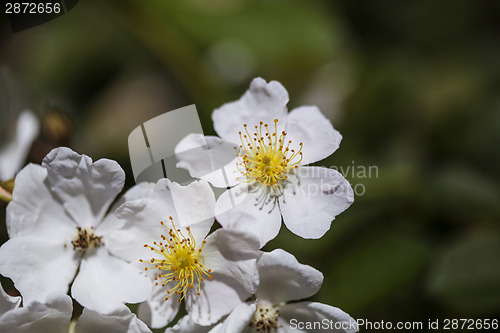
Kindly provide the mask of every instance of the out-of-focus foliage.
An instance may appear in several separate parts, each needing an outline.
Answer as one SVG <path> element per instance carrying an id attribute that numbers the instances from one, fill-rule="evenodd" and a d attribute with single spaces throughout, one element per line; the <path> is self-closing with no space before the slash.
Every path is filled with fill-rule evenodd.
<path id="1" fill-rule="evenodd" d="M 440 253 L 429 276 L 429 291 L 444 305 L 464 315 L 480 316 L 498 309 L 498 296 L 500 292 L 500 267 L 498 263 L 498 253 L 500 253 L 500 235 L 497 231 L 487 230 L 479 230 L 461 238 L 448 246 Z"/>
<path id="2" fill-rule="evenodd" d="M 279 237 L 267 245 L 266 250 L 280 247 L 295 254 L 300 262 L 312 265 L 325 273 L 325 283 L 314 299 L 343 308 L 355 318 L 401 321 L 405 320 L 424 321 L 436 318 L 490 318 L 500 315 L 500 237 L 500 42 L 500 1 L 412 1 L 380 0 L 305 1 L 265 0 L 106 1 L 86 0 L 62 17 L 41 26 L 12 35 L 6 26 L 1 38 L 0 63 L 16 83 L 11 106 L 33 108 L 42 118 L 53 106 L 63 112 L 73 133 L 66 143 L 95 159 L 106 157 L 118 160 L 127 172 L 129 187 L 133 184 L 127 149 L 127 135 L 139 124 L 159 114 L 196 102 L 206 134 L 214 134 L 210 118 L 212 109 L 241 95 L 255 75 L 280 81 L 290 91 L 290 107 L 306 104 L 318 104 L 344 137 L 340 150 L 319 165 L 341 167 L 359 194 L 354 204 L 334 221 L 332 229 L 321 240 L 302 240 L 283 228 Z M 50 140 L 42 136 L 30 160 L 37 162 L 51 147 Z M 359 168 L 374 166 L 370 175 Z"/>

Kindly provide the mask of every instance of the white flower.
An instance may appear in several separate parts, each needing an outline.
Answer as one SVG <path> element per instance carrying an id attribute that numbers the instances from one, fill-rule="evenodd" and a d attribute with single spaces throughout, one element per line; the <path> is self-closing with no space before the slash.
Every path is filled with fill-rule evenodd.
<path id="1" fill-rule="evenodd" d="M 255 294 L 257 300 L 241 304 L 229 315 L 223 323 L 223 327 L 216 327 L 209 333 L 272 332 L 280 333 L 293 332 L 356 332 L 357 328 L 351 328 L 355 321 L 348 314 L 337 308 L 316 302 L 305 302 L 285 303 L 291 301 L 303 299 L 314 295 L 319 289 L 323 280 L 323 274 L 312 267 L 298 263 L 294 256 L 280 249 L 267 253 L 263 253 L 257 262 L 260 279 L 260 283 Z M 323 323 L 328 323 L 328 328 L 318 326 Z M 311 323 L 317 327 L 313 330 L 307 323 Z"/>
<path id="2" fill-rule="evenodd" d="M 23 164 L 26 158 L 32 143 L 38 134 L 39 128 L 39 121 L 31 111 L 23 111 L 18 117 L 15 135 L 13 140 L 0 149 L 0 180 L 7 180 L 12 179 Z"/>
<path id="3" fill-rule="evenodd" d="M 157 184 L 152 197 L 127 202 L 116 211 L 117 216 L 126 220 L 122 230 L 115 231 L 110 243 L 113 252 L 131 262 L 135 262 L 149 273 L 156 283 L 148 300 L 139 307 L 138 316 L 150 326 L 154 328 L 163 327 L 173 319 L 178 311 L 182 299 L 185 301 L 186 309 L 194 322 L 201 325 L 209 325 L 214 323 L 251 295 L 254 291 L 258 282 L 256 266 L 259 244 L 256 238 L 238 231 L 219 229 L 207 237 L 213 223 L 214 217 L 200 221 L 200 217 L 212 215 L 215 203 L 215 197 L 208 183 L 204 181 L 194 182 L 184 187 L 165 179 L 161 179 Z M 174 205 L 175 201 L 186 201 L 189 205 Z M 179 227 L 189 223 L 190 227 Z"/>
<path id="4" fill-rule="evenodd" d="M 236 229 L 256 234 L 262 246 L 278 234 L 281 224 L 281 215 L 286 226 L 294 233 L 304 238 L 320 238 L 329 230 L 332 220 L 352 204 L 354 199 L 352 187 L 337 170 L 318 167 L 308 167 L 304 165 L 322 160 L 333 153 L 339 146 L 342 137 L 315 106 L 303 106 L 287 112 L 288 93 L 278 81 L 267 83 L 261 78 L 253 79 L 249 90 L 238 100 L 224 105 L 212 113 L 214 128 L 221 139 L 192 134 L 183 139 L 176 148 L 176 153 L 180 161 L 178 166 L 187 169 L 193 177 L 203 178 L 220 187 L 234 186 L 219 197 L 216 207 L 216 217 L 223 227 Z M 212 166 L 224 157 L 223 149 L 224 141 L 233 143 L 238 147 L 235 160 L 224 168 L 225 175 Z"/>
<path id="5" fill-rule="evenodd" d="M 67 148 L 58 148 L 51 151 L 45 158 L 42 166 L 32 164 L 25 167 L 16 178 L 12 201 L 7 208 L 7 227 L 10 238 L 0 249 L 0 274 L 11 278 L 22 295 L 25 306 L 35 300 L 44 303 L 48 295 L 55 293 L 67 294 L 69 284 L 73 281 L 71 289 L 71 296 L 85 307 L 104 313 L 111 311 L 124 302 L 136 303 L 145 300 L 151 289 L 150 279 L 139 270 L 128 263 L 111 255 L 107 248 L 107 237 L 121 222 L 113 214 L 105 215 L 110 205 L 124 185 L 124 172 L 116 162 L 104 159 L 94 162 L 87 156 L 78 154 Z M 134 198 L 142 190 L 136 189 L 126 194 L 125 198 Z"/>
<path id="6" fill-rule="evenodd" d="M 85 308 L 75 325 L 70 322 L 72 314 L 72 304 L 71 299 L 68 295 L 53 294 L 47 297 L 47 303 L 33 302 L 25 307 L 13 309 L 0 317 L 0 332 L 31 333 L 98 333 L 102 332 L 111 333 L 151 333 L 151 330 L 142 322 L 125 306 L 121 306 L 108 315 L 103 315 L 91 310 Z"/>

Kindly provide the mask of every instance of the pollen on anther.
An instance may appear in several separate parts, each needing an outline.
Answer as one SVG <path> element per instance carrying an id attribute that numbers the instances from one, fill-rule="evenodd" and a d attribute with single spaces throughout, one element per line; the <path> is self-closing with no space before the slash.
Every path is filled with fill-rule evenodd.
<path id="1" fill-rule="evenodd" d="M 298 151 L 291 146 L 292 140 L 286 140 L 287 132 L 285 131 L 278 132 L 277 123 L 279 119 L 274 119 L 275 127 L 274 132 L 270 132 L 269 125 L 259 121 L 260 126 L 255 126 L 256 130 L 252 138 L 245 125 L 245 133 L 240 137 L 242 144 L 236 154 L 239 161 L 237 165 L 241 174 L 246 177 L 237 177 L 242 182 L 250 183 L 255 181 L 267 186 L 271 186 L 277 188 L 283 180 L 288 178 L 287 174 L 290 170 L 295 169 L 302 159 L 302 143 L 300 143 Z"/>
<path id="2" fill-rule="evenodd" d="M 161 223 L 168 231 L 169 238 L 161 237 L 166 243 L 153 241 L 154 247 L 147 245 L 150 249 L 160 255 L 161 259 L 153 258 L 149 261 L 154 267 L 146 267 L 145 270 L 152 269 L 158 269 L 161 273 L 153 279 L 161 281 L 154 284 L 164 287 L 168 285 L 172 287 L 166 291 L 167 293 L 166 301 L 171 295 L 175 294 L 180 296 L 179 301 L 182 301 L 189 289 L 195 289 L 199 292 L 204 275 L 211 277 L 209 269 L 203 265 L 202 251 L 206 242 L 202 242 L 201 246 L 197 246 L 194 238 L 189 227 L 183 229 L 175 227 L 172 216 L 168 218 L 171 220 L 172 227 L 168 227 L 163 223 Z"/>

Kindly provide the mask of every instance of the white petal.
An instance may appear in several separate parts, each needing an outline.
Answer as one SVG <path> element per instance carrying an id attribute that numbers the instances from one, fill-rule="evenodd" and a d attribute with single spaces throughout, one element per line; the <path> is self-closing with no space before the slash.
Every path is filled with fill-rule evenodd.
<path id="1" fill-rule="evenodd" d="M 328 323 L 328 327 L 326 328 L 311 329 L 306 332 L 316 332 L 320 333 L 325 331 L 332 332 L 353 333 L 358 331 L 356 321 L 346 313 L 338 308 L 330 306 L 325 304 L 313 302 L 298 302 L 300 303 L 286 304 L 280 308 L 280 316 L 290 323 L 290 319 L 294 319 L 298 322 L 312 322 L 321 323 L 324 321 Z"/>
<path id="2" fill-rule="evenodd" d="M 299 300 L 314 295 L 320 288 L 323 281 L 323 274 L 310 266 L 301 264 L 296 259 L 292 254 L 280 249 L 277 249 L 269 253 L 263 253 L 257 263 L 260 279 L 260 284 L 256 293 L 257 299 L 262 300 L 266 300 L 272 304 L 276 304 L 292 300 Z"/>
<path id="3" fill-rule="evenodd" d="M 176 155 L 179 161 L 177 167 L 187 169 L 193 178 L 200 178 L 208 181 L 216 187 L 224 188 L 229 186 L 233 186 L 239 183 L 237 179 L 240 174 L 236 166 L 236 153 L 234 149 L 238 147 L 215 136 L 204 136 L 200 134 L 190 134 L 179 142 L 175 149 Z"/>
<path id="4" fill-rule="evenodd" d="M 291 186 L 287 186 L 283 195 L 280 199 L 280 207 L 284 222 L 290 231 L 303 238 L 311 238 L 316 239 L 321 237 L 329 230 L 332 220 L 351 205 L 354 200 L 353 190 L 348 182 L 340 173 L 335 170 L 318 167 L 302 167 L 298 169 L 300 181 L 300 185 Z"/>
<path id="5" fill-rule="evenodd" d="M 220 332 L 227 333 L 241 333 L 245 332 L 249 329 L 249 325 L 256 309 L 256 304 L 254 303 L 250 304 L 242 303 L 235 308 L 225 320 L 223 323 L 223 328 Z"/>
<path id="6" fill-rule="evenodd" d="M 106 159 L 102 159 L 92 163 L 91 158 L 85 155 L 80 155 L 67 148 L 63 147 L 54 149 L 45 157 L 42 164 L 48 169 L 48 180 L 53 193 L 59 197 L 64 204 L 65 209 L 81 227 L 96 227 L 101 221 L 113 200 L 123 187 L 125 178 L 124 172 L 118 164 L 114 161 Z"/>
<path id="7" fill-rule="evenodd" d="M 196 240 L 202 240 L 209 232 L 214 220 L 214 215 L 215 197 L 208 183 L 202 180 L 193 182 L 186 186 L 182 186 L 167 179 L 160 179 L 156 185 L 153 200 L 149 201 L 146 214 L 150 214 L 150 217 L 160 218 L 152 222 L 156 224 L 163 220 L 168 227 L 170 227 L 169 217 L 172 216 L 174 224 L 178 227 L 185 225 L 190 225 L 192 234 Z M 191 205 L 186 204 L 184 201 L 190 201 Z M 211 216 L 203 220 L 206 216 Z M 158 238 L 158 233 L 154 235 Z"/>
<path id="8" fill-rule="evenodd" d="M 160 201 L 147 199 L 142 199 L 129 202 L 123 205 L 116 211 L 117 215 L 126 221 L 120 229 L 116 229 L 107 236 L 105 243 L 106 248 L 114 255 L 134 264 L 138 267 L 145 267 L 138 259 L 150 259 L 152 251 L 144 247 L 145 243 L 151 245 L 154 240 L 158 240 L 160 235 L 165 233 L 166 229 L 160 225 L 160 221 L 166 221 L 163 211 L 164 207 L 160 205 Z M 162 215 L 153 215 L 154 211 L 160 211 Z"/>
<path id="9" fill-rule="evenodd" d="M 189 316 L 184 316 L 172 327 L 167 328 L 165 332 L 166 333 L 202 333 L 213 332 L 212 327 L 213 329 L 215 325 L 205 326 L 199 325 L 195 323 L 191 320 Z"/>
<path id="10" fill-rule="evenodd" d="M 225 332 L 223 330 L 223 323 L 220 323 L 216 325 L 211 328 L 209 332 L 208 330 L 208 333 L 221 333 Z M 213 326 L 211 325 L 207 327 L 211 327 Z"/>
<path id="11" fill-rule="evenodd" d="M 120 227 L 125 223 L 125 220 L 120 219 L 114 214 L 115 210 L 125 203 L 129 201 L 152 197 L 155 185 L 154 183 L 143 182 L 136 185 L 131 188 L 112 205 L 109 213 L 105 217 L 100 225 L 96 228 L 96 232 L 101 235 L 106 239 L 109 234 Z"/>
<path id="12" fill-rule="evenodd" d="M 331 123 L 321 112 L 316 106 L 305 106 L 294 109 L 288 114 L 286 130 L 287 133 L 286 140 L 292 140 L 291 149 L 298 149 L 301 141 L 303 144 L 303 158 L 300 164 L 303 165 L 319 161 L 329 156 L 338 149 L 342 137 L 340 133 L 334 129 Z"/>
<path id="13" fill-rule="evenodd" d="M 136 268 L 125 262 L 110 255 L 105 248 L 101 247 L 89 253 L 88 249 L 81 263 L 80 270 L 71 288 L 71 296 L 83 306 L 102 313 L 109 313 L 124 303 L 136 303 L 144 301 L 151 292 L 151 282 L 149 278 Z"/>
<path id="14" fill-rule="evenodd" d="M 260 243 L 261 248 L 270 240 L 276 237 L 279 231 L 281 224 L 281 216 L 279 206 L 273 202 L 267 203 L 262 201 L 262 194 L 258 192 L 247 192 L 245 185 L 239 185 L 221 194 L 216 204 L 216 217 L 218 222 L 225 228 L 238 230 L 252 234 L 258 238 Z"/>
<path id="15" fill-rule="evenodd" d="M 67 333 L 72 311 L 72 304 L 69 296 L 62 294 L 55 294 L 47 299 L 47 303 L 43 303 L 35 302 L 20 308 L 11 311 L 2 316 L 0 322 L 0 332 L 31 333 Z"/>
<path id="16" fill-rule="evenodd" d="M 19 296 L 12 296 L 8 295 L 0 285 L 0 316 L 9 311 L 19 307 L 19 306 L 21 302 L 21 297 Z"/>
<path id="17" fill-rule="evenodd" d="M 205 279 L 201 284 L 201 291 L 199 296 L 194 289 L 189 289 L 186 295 L 185 301 L 186 305 L 186 309 L 192 320 L 199 325 L 210 325 L 215 323 L 225 315 L 232 311 L 237 306 L 250 296 L 250 295 L 239 283 L 232 279 L 213 273 L 213 280 Z"/>
<path id="18" fill-rule="evenodd" d="M 180 305 L 178 301 L 179 297 L 175 294 L 165 301 L 167 294 L 166 290 L 171 287 L 168 285 L 164 287 L 160 285 L 154 287 L 147 301 L 139 305 L 138 313 L 138 317 L 148 325 L 153 328 L 160 328 L 165 326 L 171 322 L 175 317 L 179 309 Z"/>
<path id="19" fill-rule="evenodd" d="M 212 118 L 215 130 L 220 137 L 226 141 L 235 143 L 239 145 L 241 144 L 238 132 L 243 130 L 243 124 L 248 124 L 250 130 L 261 121 L 265 123 L 273 124 L 273 119 L 278 119 L 284 124 L 287 113 L 286 105 L 289 99 L 286 89 L 277 81 L 272 81 L 268 83 L 261 78 L 257 78 L 252 81 L 249 89 L 245 93 L 239 100 L 225 104 L 212 112 Z"/>
<path id="20" fill-rule="evenodd" d="M 115 213 L 118 218 L 125 221 L 121 228 L 113 231 L 108 237 L 106 241 L 106 245 L 110 252 L 119 257 L 133 263 L 139 264 L 139 259 L 146 259 L 151 257 L 151 251 L 143 246 L 146 244 L 152 245 L 152 241 L 159 240 L 160 234 L 165 234 L 167 231 L 159 222 L 164 221 L 168 227 L 169 216 L 176 217 L 175 211 L 171 194 L 169 190 L 165 188 L 165 179 L 159 181 L 155 186 L 153 197 L 129 201 L 118 208 Z"/>
<path id="21" fill-rule="evenodd" d="M 201 180 L 193 182 L 186 186 L 182 186 L 176 183 L 171 183 L 169 186 L 177 214 L 176 222 L 182 227 L 191 226 L 192 232 L 196 239 L 203 239 L 209 231 L 214 221 L 215 211 L 215 196 L 210 186 L 206 181 Z"/>
<path id="22" fill-rule="evenodd" d="M 33 235 L 37 237 L 55 239 L 60 239 L 61 245 L 65 242 L 70 242 L 76 233 L 76 225 L 72 219 L 67 215 L 63 207 L 52 195 L 46 184 L 47 173 L 46 169 L 38 165 L 30 164 L 21 170 L 16 178 L 12 201 L 7 207 L 7 228 L 10 237 Z"/>
<path id="23" fill-rule="evenodd" d="M 138 218 L 138 214 L 144 214 L 139 217 L 143 218 L 145 223 L 148 222 L 152 225 L 157 225 L 157 224 L 170 216 L 174 216 L 175 212 L 175 207 L 172 198 L 171 192 L 169 187 L 171 183 L 168 179 L 160 179 L 154 186 L 152 194 L 145 195 L 143 198 L 131 198 L 115 210 L 115 213 L 119 219 L 133 220 Z"/>
<path id="24" fill-rule="evenodd" d="M 142 322 L 125 306 L 121 306 L 121 307 L 108 315 L 103 315 L 97 312 L 85 308 L 77 323 L 75 329 L 75 333 L 98 333 L 102 332 L 109 333 L 150 333 L 151 331 L 147 326 L 147 325 Z"/>
<path id="25" fill-rule="evenodd" d="M 153 197 L 154 191 L 156 184 L 151 182 L 142 182 L 132 187 L 123 194 L 112 206 L 110 210 L 113 211 L 120 207 L 120 206 L 126 202 L 144 198 L 149 198 Z"/>
<path id="26" fill-rule="evenodd" d="M 259 243 L 257 238 L 251 234 L 245 233 L 237 230 L 225 229 L 220 229 L 207 237 L 207 242 L 201 254 L 204 260 L 204 265 L 215 273 L 221 274 L 236 280 L 244 286 L 247 291 L 254 294 L 259 282 L 259 277 L 256 264 L 256 259 L 259 254 Z"/>
<path id="27" fill-rule="evenodd" d="M 71 246 L 64 247 L 62 243 L 48 239 L 43 240 L 33 237 L 15 237 L 4 243 L 0 249 L 0 274 L 10 278 L 14 281 L 15 286 L 20 292 L 23 297 L 23 301 L 25 305 L 30 303 L 35 300 L 42 302 L 46 301 L 48 295 L 55 293 L 66 294 L 68 290 L 68 286 L 74 277 L 78 267 L 79 259 L 78 255 L 72 250 Z"/>
<path id="28" fill-rule="evenodd" d="M 0 180 L 8 180 L 14 178 L 15 174 L 23 164 L 29 152 L 32 143 L 38 134 L 39 128 L 39 121 L 31 111 L 23 111 L 18 118 L 16 130 L 16 135 L 15 139 L 0 150 Z"/>

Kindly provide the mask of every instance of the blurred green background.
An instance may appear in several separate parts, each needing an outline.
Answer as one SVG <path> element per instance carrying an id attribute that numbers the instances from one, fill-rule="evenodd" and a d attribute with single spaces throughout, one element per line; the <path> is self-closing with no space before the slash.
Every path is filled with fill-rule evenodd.
<path id="1" fill-rule="evenodd" d="M 127 135 L 142 122 L 166 112 L 195 102 L 206 134 L 214 134 L 210 114 L 214 108 L 240 97 L 255 76 L 279 81 L 290 91 L 289 109 L 306 104 L 316 104 L 344 136 L 339 151 L 317 165 L 342 167 L 358 195 L 353 205 L 333 222 L 331 230 L 320 240 L 303 240 L 284 229 L 265 249 L 282 248 L 294 254 L 299 261 L 321 270 L 326 275 L 322 290 L 311 299 L 337 306 L 356 318 L 378 321 L 426 321 L 438 318 L 499 318 L 500 308 L 500 1 L 438 1 L 358 0 L 324 1 L 260 0 L 108 1 L 84 0 L 64 16 L 40 26 L 12 34 L 5 17 L 1 17 L 0 65 L 8 81 L 8 104 L 11 110 L 32 109 L 43 121 L 43 129 L 28 158 L 37 163 L 54 146 L 67 145 L 95 159 L 105 157 L 117 160 L 127 172 L 128 188 L 134 184 L 127 149 Z M 373 166 L 371 176 L 357 171 Z M 1 242 L 8 240 L 4 229 Z M 4 220 L 5 206 L 0 213 Z"/>

